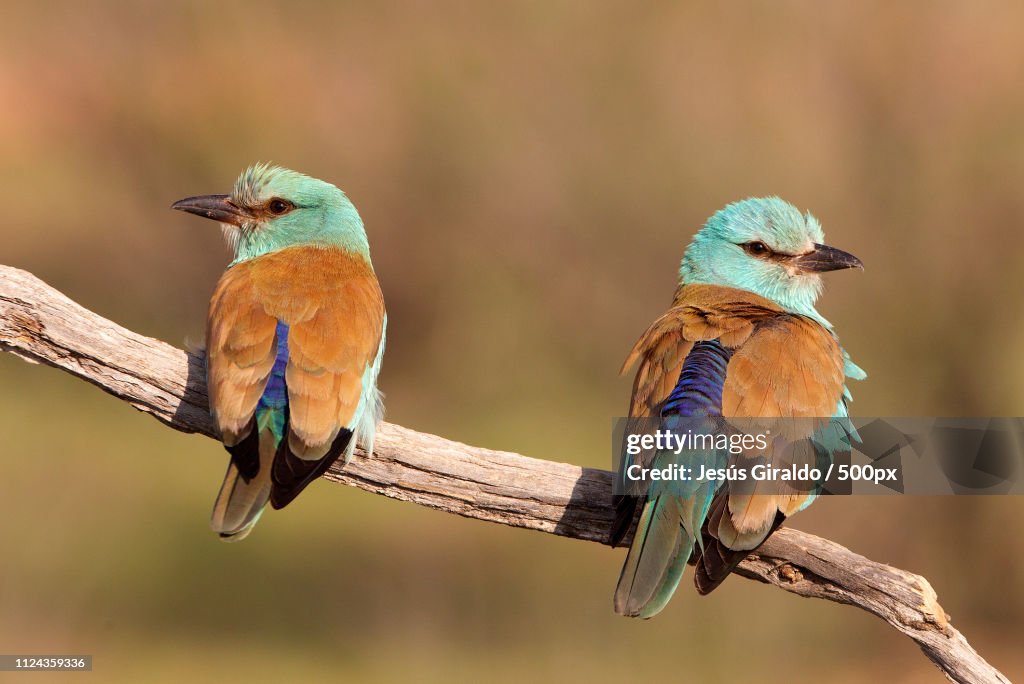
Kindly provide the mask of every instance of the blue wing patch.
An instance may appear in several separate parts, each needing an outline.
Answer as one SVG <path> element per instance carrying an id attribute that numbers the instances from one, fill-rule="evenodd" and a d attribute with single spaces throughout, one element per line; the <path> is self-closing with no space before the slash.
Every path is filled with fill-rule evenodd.
<path id="1" fill-rule="evenodd" d="M 733 352 L 725 347 L 717 340 L 696 343 L 686 357 L 676 386 L 663 405 L 661 412 L 662 417 L 673 415 L 688 417 L 698 415 L 722 416 L 722 398 L 727 366 Z"/>
<path id="2" fill-rule="evenodd" d="M 255 414 L 258 430 L 262 431 L 269 428 L 275 437 L 275 444 L 279 444 L 284 437 L 288 416 L 287 412 L 288 398 L 285 374 L 288 360 L 288 326 L 282 322 L 278 322 L 276 330 L 277 348 L 277 355 L 265 389 L 258 402 Z"/>

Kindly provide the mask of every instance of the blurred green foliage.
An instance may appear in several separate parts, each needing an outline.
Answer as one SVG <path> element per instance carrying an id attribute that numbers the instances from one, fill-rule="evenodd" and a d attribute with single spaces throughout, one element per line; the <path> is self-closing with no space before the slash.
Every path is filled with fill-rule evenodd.
<path id="1" fill-rule="evenodd" d="M 216 227 L 166 210 L 180 196 L 227 191 L 240 169 L 257 159 L 274 161 L 336 183 L 348 192 L 364 216 L 391 319 L 382 383 L 391 421 L 472 443 L 607 468 L 610 418 L 625 411 L 630 383 L 615 374 L 630 344 L 670 301 L 681 251 L 705 218 L 727 201 L 775 193 L 818 215 L 830 242 L 863 258 L 867 271 L 829 276 L 821 309 L 870 378 L 852 387 L 858 415 L 1024 415 L 1021 227 L 1024 223 L 1024 6 L 1008 2 L 589 3 L 5 3 L 0 29 L 0 262 L 31 270 L 86 306 L 138 331 L 179 344 L 201 340 L 206 302 L 227 257 Z M 466 520 L 319 483 L 284 513 L 269 514 L 244 544 L 219 545 L 205 523 L 227 457 L 213 441 L 175 433 L 80 381 L 0 355 L 0 549 L 0 651 L 94 653 L 98 682 L 340 679 L 344 681 L 595 680 L 661 676 L 728 682 L 756 676 L 767 681 L 936 681 L 938 673 L 907 640 L 854 609 L 805 601 L 734 578 L 706 599 L 684 588 L 659 618 L 642 623 L 613 616 L 610 599 L 623 552 Z M 1024 603 L 1024 521 L 1019 498 L 822 500 L 793 524 L 930 579 L 947 611 L 981 653 L 1013 678 L 1024 673 L 1019 641 Z"/>

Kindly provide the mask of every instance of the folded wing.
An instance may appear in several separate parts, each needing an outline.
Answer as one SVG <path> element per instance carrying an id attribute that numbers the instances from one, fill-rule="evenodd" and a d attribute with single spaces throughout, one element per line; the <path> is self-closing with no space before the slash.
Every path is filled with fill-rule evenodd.
<path id="1" fill-rule="evenodd" d="M 339 457 L 350 458 L 360 431 L 371 433 L 379 411 L 376 380 L 383 343 L 385 315 L 382 296 L 371 266 L 361 257 L 339 249 L 291 247 L 231 267 L 222 277 L 211 303 L 208 328 L 208 380 L 212 413 L 233 460 L 215 508 L 213 526 L 224 536 L 246 533 L 268 498 L 276 509 L 285 506 Z"/>

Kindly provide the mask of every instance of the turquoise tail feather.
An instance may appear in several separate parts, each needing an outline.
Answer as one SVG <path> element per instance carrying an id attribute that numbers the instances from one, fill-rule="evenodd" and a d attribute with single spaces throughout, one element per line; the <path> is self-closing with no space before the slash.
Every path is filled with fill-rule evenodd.
<path id="1" fill-rule="evenodd" d="M 631 545 L 619 578 L 614 597 L 614 608 L 617 613 L 631 617 L 650 618 L 660 612 L 668 603 L 676 589 L 694 550 L 695 543 L 700 544 L 700 529 L 714 494 L 712 486 L 703 485 L 689 497 L 683 497 L 670 487 L 646 500 L 637 527 L 636 535 Z"/>
<path id="2" fill-rule="evenodd" d="M 259 464 L 257 473 L 249 479 L 245 478 L 234 461 L 230 462 L 219 493 L 215 501 L 211 519 L 211 528 L 225 541 L 239 541 L 248 535 L 259 518 L 270 496 L 271 488 L 271 467 L 276 448 L 271 431 L 262 431 L 258 437 Z"/>
<path id="3" fill-rule="evenodd" d="M 633 617 L 648 618 L 660 611 L 666 604 L 678 585 L 692 550 L 693 540 L 682 528 L 678 512 L 673 510 L 679 506 L 679 499 L 670 495 L 664 495 L 646 500 L 638 523 L 636 534 L 621 572 L 614 596 L 614 608 L 617 613 Z"/>

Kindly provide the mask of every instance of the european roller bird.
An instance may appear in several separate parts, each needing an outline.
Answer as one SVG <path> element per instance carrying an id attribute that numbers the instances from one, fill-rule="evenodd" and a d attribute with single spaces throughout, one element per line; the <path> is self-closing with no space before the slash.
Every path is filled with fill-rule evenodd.
<path id="1" fill-rule="evenodd" d="M 230 194 L 189 197 L 174 203 L 172 208 L 219 221 L 235 256 L 218 282 L 209 306 L 206 342 L 207 379 L 211 413 L 231 460 L 213 509 L 211 527 L 226 541 L 243 539 L 251 530 L 268 501 L 274 509 L 283 508 L 341 457 L 347 464 L 358 442 L 372 454 L 375 431 L 383 410 L 377 379 L 385 346 L 386 316 L 382 294 L 371 263 L 367 237 L 360 216 L 349 198 L 333 185 L 283 168 L 258 163 L 242 173 Z"/>
<path id="2" fill-rule="evenodd" d="M 712 216 L 686 249 L 679 272 L 679 284 L 671 308 L 648 328 L 628 355 L 622 373 L 637 363 L 629 416 L 665 425 L 681 416 L 819 418 L 847 417 L 847 380 L 867 377 L 842 348 L 830 324 L 814 307 L 822 288 L 820 273 L 863 266 L 857 257 L 825 245 L 820 222 L 777 197 L 744 200 L 727 206 Z M 714 483 L 680 489 L 653 480 L 639 496 L 617 496 L 612 545 L 622 542 L 639 506 L 642 513 L 613 597 L 616 613 L 648 619 L 663 609 L 673 595 L 688 561 L 695 565 L 695 584 L 701 595 L 712 591 L 789 516 L 809 505 L 816 493 L 731 495 L 725 485 Z M 663 467 L 680 459 L 673 452 L 661 450 L 647 456 L 652 467 Z"/>

